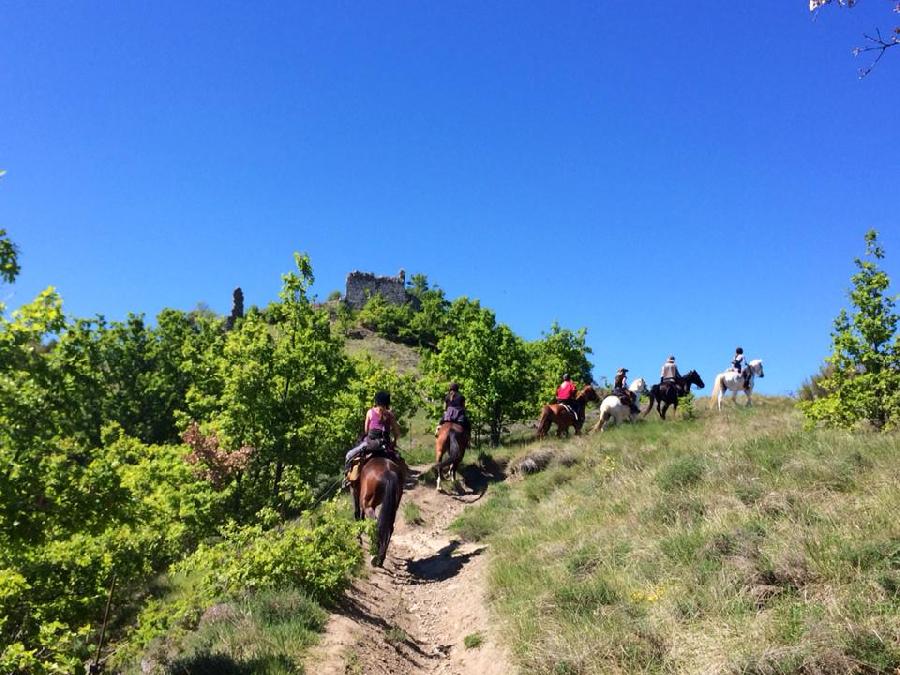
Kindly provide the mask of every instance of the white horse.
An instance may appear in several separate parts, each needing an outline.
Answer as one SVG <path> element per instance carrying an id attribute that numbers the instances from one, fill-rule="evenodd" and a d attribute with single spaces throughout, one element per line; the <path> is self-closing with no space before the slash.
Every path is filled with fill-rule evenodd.
<path id="1" fill-rule="evenodd" d="M 731 370 L 721 373 L 716 376 L 711 398 L 711 407 L 716 404 L 721 412 L 723 398 L 729 391 L 733 392 L 733 399 L 736 404 L 738 392 L 743 391 L 747 398 L 747 406 L 752 405 L 751 395 L 754 385 L 755 377 L 764 377 L 763 360 L 758 359 L 750 361 L 747 365 L 750 375 L 748 384 L 745 390 L 743 375 Z"/>
<path id="2" fill-rule="evenodd" d="M 628 405 L 623 404 L 617 395 L 608 395 L 602 401 L 600 407 L 601 415 L 599 419 L 590 431 L 594 432 L 599 429 L 602 431 L 606 429 L 610 422 L 619 423 L 626 421 L 633 421 L 638 417 L 639 413 L 633 413 Z M 640 396 L 648 393 L 644 378 L 637 378 L 630 384 L 628 388 L 635 396 L 635 404 L 639 406 Z"/>

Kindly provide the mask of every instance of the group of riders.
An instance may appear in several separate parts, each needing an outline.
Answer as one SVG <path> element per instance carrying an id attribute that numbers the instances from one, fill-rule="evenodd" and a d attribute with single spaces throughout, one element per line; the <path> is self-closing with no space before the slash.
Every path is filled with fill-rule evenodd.
<path id="1" fill-rule="evenodd" d="M 406 465 L 396 448 L 401 429 L 391 408 L 390 394 L 384 390 L 375 394 L 373 406 L 365 413 L 364 434 L 359 444 L 346 453 L 345 464 L 346 482 L 351 484 L 357 479 L 359 464 L 372 457 L 381 456 L 393 460 L 405 471 Z M 459 384 L 452 382 L 444 399 L 444 410 L 438 428 L 447 423 L 457 424 L 463 427 L 464 432 L 468 437 L 472 426 L 466 411 L 465 400 L 459 390 Z M 567 372 L 556 390 L 556 402 L 565 406 L 576 420 L 584 418 L 584 407 L 577 399 L 577 388 Z M 617 397 L 635 413 L 639 412 L 636 394 L 629 390 L 627 377 L 628 369 L 623 367 L 616 372 L 612 394 Z M 661 367 L 660 385 L 681 387 L 682 377 L 678 369 L 674 355 L 670 355 Z M 743 377 L 745 388 L 749 387 L 749 369 L 746 365 L 742 348 L 737 346 L 732 362 L 731 369 Z"/>

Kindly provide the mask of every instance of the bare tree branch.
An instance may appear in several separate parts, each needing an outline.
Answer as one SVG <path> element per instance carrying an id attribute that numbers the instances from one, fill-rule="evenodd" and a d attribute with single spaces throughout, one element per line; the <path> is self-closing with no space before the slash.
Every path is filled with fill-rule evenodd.
<path id="1" fill-rule="evenodd" d="M 882 37 L 880 29 L 876 28 L 876 37 L 864 33 L 864 38 L 870 43 L 852 50 L 853 55 L 857 56 L 863 53 L 877 51 L 875 59 L 866 67 L 859 69 L 859 77 L 863 78 L 870 73 L 882 58 L 886 50 L 900 44 L 900 25 L 891 30 L 893 34 L 887 40 Z M 816 12 L 825 5 L 835 2 L 840 6 L 851 8 L 856 4 L 858 0 L 809 0 L 809 12 Z M 893 13 L 900 13 L 900 1 L 892 0 L 894 4 Z"/>

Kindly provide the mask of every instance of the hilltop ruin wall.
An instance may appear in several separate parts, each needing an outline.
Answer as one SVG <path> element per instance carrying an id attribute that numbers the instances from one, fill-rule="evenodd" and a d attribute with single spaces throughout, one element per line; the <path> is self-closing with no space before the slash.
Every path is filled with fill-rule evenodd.
<path id="1" fill-rule="evenodd" d="M 370 297 L 380 293 L 388 302 L 399 305 L 412 301 L 411 297 L 406 290 L 405 270 L 401 270 L 397 276 L 377 276 L 369 272 L 352 271 L 347 277 L 344 301 L 354 309 L 361 309 Z"/>

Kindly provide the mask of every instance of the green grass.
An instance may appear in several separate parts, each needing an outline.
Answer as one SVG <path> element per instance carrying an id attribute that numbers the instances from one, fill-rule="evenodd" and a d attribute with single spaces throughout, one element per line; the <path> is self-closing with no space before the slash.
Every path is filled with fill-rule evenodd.
<path id="1" fill-rule="evenodd" d="M 255 673 L 274 675 L 303 673 L 302 659 L 306 649 L 315 642 L 327 619 L 327 612 L 300 590 L 288 588 L 283 590 L 258 593 L 238 602 L 222 603 L 207 611 L 196 630 L 184 635 L 177 645 L 167 641 L 158 642 L 144 655 L 144 660 L 157 664 L 167 672 L 178 673 L 187 672 L 198 675 L 229 674 L 241 675 Z"/>
<path id="2" fill-rule="evenodd" d="M 484 636 L 479 632 L 469 634 L 464 637 L 464 645 L 466 649 L 472 649 L 479 648 L 484 642 Z"/>
<path id="3" fill-rule="evenodd" d="M 404 643 L 409 642 L 410 639 L 407 633 L 401 628 L 396 626 L 392 626 L 385 631 L 385 640 L 396 647 Z"/>
<path id="4" fill-rule="evenodd" d="M 527 673 L 796 673 L 891 672 L 900 666 L 900 444 L 897 436 L 806 430 L 790 400 L 762 399 L 750 410 L 729 408 L 720 415 L 709 411 L 705 400 L 697 401 L 694 420 L 651 421 L 564 443 L 540 445 L 575 456 L 573 465 L 551 462 L 545 471 L 491 489 L 483 503 L 464 512 L 453 527 L 463 538 L 491 543 L 489 595 L 519 666 Z"/>
<path id="5" fill-rule="evenodd" d="M 424 521 L 420 507 L 414 502 L 408 501 L 403 504 L 402 510 L 404 520 L 407 524 L 414 525 L 422 525 Z"/>

